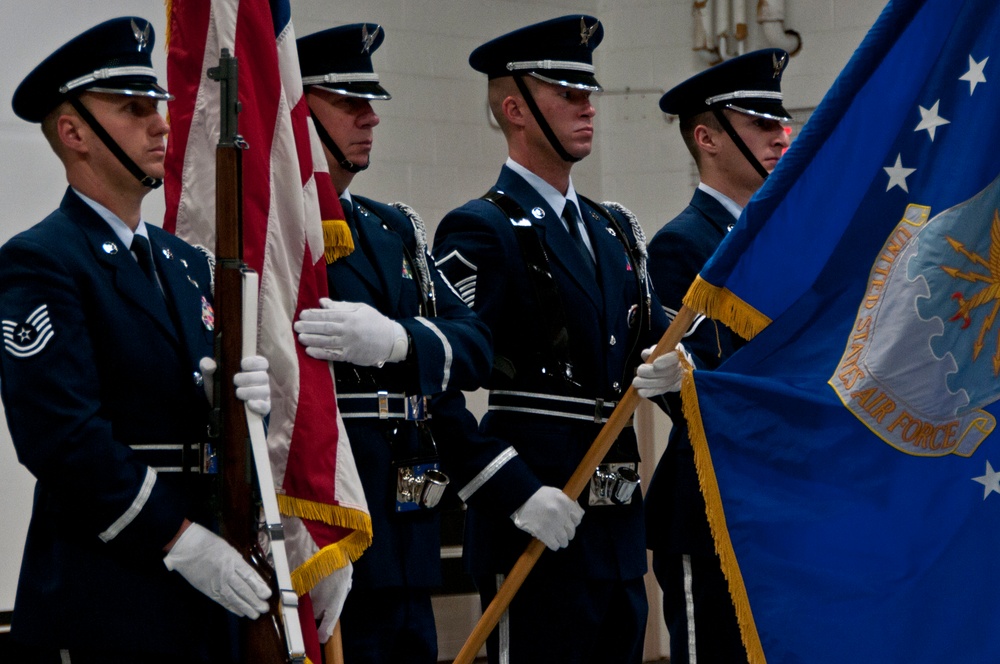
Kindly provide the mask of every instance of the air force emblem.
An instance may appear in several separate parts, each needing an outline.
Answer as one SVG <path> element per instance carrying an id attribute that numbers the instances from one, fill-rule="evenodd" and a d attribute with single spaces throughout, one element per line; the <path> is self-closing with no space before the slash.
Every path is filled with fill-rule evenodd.
<path id="1" fill-rule="evenodd" d="M 151 27 L 149 23 L 147 22 L 144 29 L 139 28 L 134 19 L 131 22 L 131 27 L 136 41 L 138 45 L 138 49 L 137 50 L 141 52 L 149 43 Z"/>
<path id="2" fill-rule="evenodd" d="M 983 409 L 1000 398 L 1000 342 L 993 327 L 1000 308 L 1000 179 L 976 196 L 932 218 L 929 207 L 911 204 L 887 240 L 869 274 L 867 290 L 838 368 L 829 382 L 852 413 L 888 444 L 909 455 L 935 457 L 953 454 L 969 457 L 996 426 L 995 418 Z"/>
<path id="3" fill-rule="evenodd" d="M 380 25 L 376 26 L 373 32 L 369 33 L 366 23 L 362 27 L 361 38 L 362 36 L 362 46 L 361 53 L 369 53 L 381 29 Z"/>
<path id="4" fill-rule="evenodd" d="M 773 71 L 772 78 L 778 78 L 786 65 L 788 60 L 788 55 L 783 53 L 780 57 L 776 54 L 772 54 L 772 61 Z"/>
<path id="5" fill-rule="evenodd" d="M 597 20 L 594 25 L 589 27 L 586 26 L 585 19 L 581 16 L 580 23 L 580 39 L 581 37 L 580 45 L 588 45 L 589 41 L 593 36 L 601 23 Z"/>
<path id="6" fill-rule="evenodd" d="M 48 315 L 47 306 L 43 304 L 32 312 L 24 322 L 18 321 L 3 320 L 2 325 L 5 350 L 15 357 L 24 358 L 36 355 L 42 351 L 54 336 L 54 332 Z"/>

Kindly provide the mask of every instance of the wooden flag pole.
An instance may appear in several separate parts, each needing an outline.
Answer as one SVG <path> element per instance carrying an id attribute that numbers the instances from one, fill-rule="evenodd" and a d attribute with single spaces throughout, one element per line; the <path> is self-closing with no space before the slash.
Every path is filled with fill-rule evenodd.
<path id="1" fill-rule="evenodd" d="M 325 664 L 344 664 L 344 656 L 342 644 L 341 628 L 339 620 L 336 624 L 332 635 L 325 644 L 324 651 L 324 660 Z"/>
<path id="2" fill-rule="evenodd" d="M 520 556 L 456 657 L 453 664 L 471 664 L 480 649 L 545 549 L 545 545 L 539 540 L 533 539 Z M 576 500 L 588 484 L 594 472 L 605 456 L 637 407 L 641 398 L 631 385 L 627 390 L 562 491 L 570 498 Z M 683 306 L 657 344 L 647 363 L 674 349 L 690 326 L 696 315 L 688 306 Z"/>

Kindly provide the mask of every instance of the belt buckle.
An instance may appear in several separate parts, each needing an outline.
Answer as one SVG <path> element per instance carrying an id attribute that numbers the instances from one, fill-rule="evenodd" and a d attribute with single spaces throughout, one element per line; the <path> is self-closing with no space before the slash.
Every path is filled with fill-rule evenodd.
<path id="1" fill-rule="evenodd" d="M 409 421 L 423 421 L 428 419 L 427 408 L 427 397 L 420 395 L 411 395 L 404 398 L 405 406 L 405 419 Z"/>
<path id="2" fill-rule="evenodd" d="M 378 406 L 378 415 L 379 419 L 388 419 L 389 415 L 388 392 L 384 390 L 380 390 L 377 392 Z"/>
<path id="3" fill-rule="evenodd" d="M 199 446 L 200 457 L 199 468 L 201 474 L 218 474 L 218 457 L 215 448 L 211 442 L 205 442 Z"/>

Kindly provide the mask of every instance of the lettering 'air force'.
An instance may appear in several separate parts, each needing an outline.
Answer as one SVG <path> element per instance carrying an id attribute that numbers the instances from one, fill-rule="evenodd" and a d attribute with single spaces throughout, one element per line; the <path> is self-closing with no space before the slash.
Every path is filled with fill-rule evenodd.
<path id="1" fill-rule="evenodd" d="M 911 204 L 883 246 L 869 276 L 868 286 L 843 356 L 829 382 L 849 410 L 880 438 L 899 450 L 910 455 L 936 457 L 950 454 L 969 457 L 996 426 L 995 417 L 981 409 L 1000 398 L 1000 341 L 995 324 L 1000 308 L 1000 177 L 978 195 L 932 218 L 929 207 Z"/>

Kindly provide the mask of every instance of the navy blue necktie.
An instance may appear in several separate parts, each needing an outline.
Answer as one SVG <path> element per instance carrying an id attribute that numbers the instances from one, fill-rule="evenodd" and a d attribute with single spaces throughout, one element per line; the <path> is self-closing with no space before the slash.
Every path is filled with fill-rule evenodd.
<path id="1" fill-rule="evenodd" d="M 349 199 L 345 198 L 341 198 L 340 201 L 345 217 L 345 219 L 351 227 L 354 227 L 355 223 L 353 212 L 353 204 Z"/>
<path id="2" fill-rule="evenodd" d="M 592 275 L 595 267 L 595 261 L 593 256 L 590 252 L 581 234 L 583 230 L 580 226 L 580 217 L 575 204 L 571 201 L 567 199 L 562 216 L 568 227 L 569 233 L 586 264 L 591 269 Z"/>
<path id="3" fill-rule="evenodd" d="M 134 235 L 130 249 L 136 256 L 138 264 L 148 279 L 155 285 L 159 287 L 155 273 L 155 269 L 152 256 L 151 247 L 147 238 L 141 235 Z"/>

